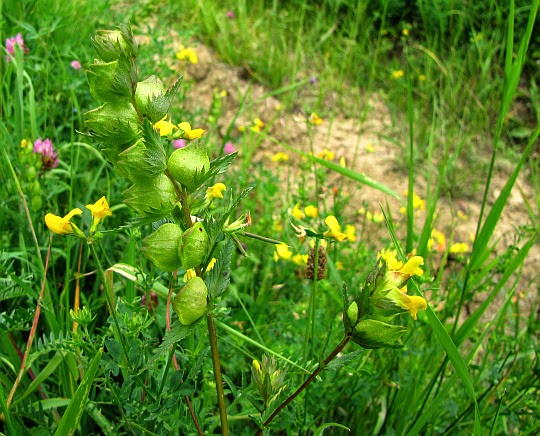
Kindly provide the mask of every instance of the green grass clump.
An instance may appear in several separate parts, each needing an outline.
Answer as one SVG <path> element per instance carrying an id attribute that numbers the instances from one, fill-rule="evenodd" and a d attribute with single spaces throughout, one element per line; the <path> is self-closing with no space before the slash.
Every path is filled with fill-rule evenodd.
<path id="1" fill-rule="evenodd" d="M 538 107 L 535 70 L 539 36 L 534 33 L 539 1 L 524 5 L 484 2 L 469 9 L 466 3 L 386 1 L 377 6 L 351 2 L 205 2 L 120 4 L 109 10 L 109 2 L 75 2 L 68 8 L 55 1 L 0 4 L 2 41 L 21 33 L 25 45 L 4 50 L 0 59 L 0 170 L 3 182 L 0 186 L 0 425 L 3 433 L 178 434 L 348 433 L 361 434 L 535 434 L 539 431 L 538 282 L 533 255 L 538 247 Z M 351 98 L 352 93 L 385 95 L 395 122 L 407 128 L 387 131 L 398 148 L 405 198 L 390 177 L 375 181 L 314 140 L 330 121 L 328 136 L 339 130 L 340 109 L 364 123 L 370 111 L 365 99 Z M 215 89 L 207 102 L 189 100 L 190 91 L 203 86 L 196 81 L 175 82 L 171 45 L 167 30 L 173 21 L 186 48 L 194 48 L 193 37 L 210 43 L 224 62 L 243 66 L 248 76 L 270 87 L 260 100 L 279 95 L 285 105 L 262 122 L 249 91 L 232 96 Z M 113 29 L 120 16 L 131 20 L 136 37 L 150 36 L 138 49 L 112 43 L 119 66 L 132 74 L 122 82 L 89 81 L 73 61 L 98 74 L 103 67 L 91 44 L 98 28 Z M 462 195 L 464 182 L 478 184 L 480 210 L 470 242 L 453 235 L 461 216 L 442 222 L 445 195 Z M 523 194 L 528 223 L 517 223 L 505 245 L 497 231 L 523 169 L 530 170 L 534 200 Z M 202 161 L 186 180 L 166 167 L 170 154 L 196 137 L 198 127 L 205 129 Z M 175 102 L 149 100 L 143 115 L 129 86 L 154 74 L 178 91 Z M 276 134 L 289 110 L 306 132 L 307 148 Z M 107 122 L 83 114 L 97 107 L 96 96 L 111 105 Z M 499 191 L 492 192 L 501 156 L 511 163 Z M 381 208 L 359 203 L 355 189 L 379 195 Z M 333 92 L 340 91 L 336 110 L 324 106 Z M 533 107 L 533 117 L 519 115 L 520 104 Z M 412 273 L 403 272 L 421 256 L 423 264 Z M 234 116 L 225 116 L 226 106 L 235 97 Z M 125 112 L 133 108 L 134 122 L 122 123 Z M 418 179 L 425 181 L 425 195 L 419 196 Z M 119 28 L 126 39 L 129 26 L 123 21 Z M 474 163 L 471 156 L 487 156 L 483 163 Z M 190 317 L 174 313 L 188 306 Z M 165 240 L 158 238 L 165 229 L 173 229 Z M 472 182 L 463 173 L 479 173 Z M 180 65 L 193 62 L 189 52 Z M 178 253 L 173 237 L 183 242 Z M 208 234 L 192 237 L 194 229 Z"/>

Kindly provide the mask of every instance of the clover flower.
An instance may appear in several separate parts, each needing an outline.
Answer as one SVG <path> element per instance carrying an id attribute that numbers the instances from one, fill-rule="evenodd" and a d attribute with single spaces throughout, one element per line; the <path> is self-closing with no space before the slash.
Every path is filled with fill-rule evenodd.
<path id="1" fill-rule="evenodd" d="M 26 47 L 23 39 L 21 33 L 17 33 L 16 37 L 7 38 L 5 44 L 6 51 L 9 53 L 6 56 L 6 61 L 11 63 L 11 56 L 15 56 L 15 47 L 18 46 L 21 48 L 24 54 L 28 53 L 29 49 Z"/>
<path id="2" fill-rule="evenodd" d="M 224 147 L 224 153 L 229 154 L 230 154 L 236 151 L 236 149 L 232 143 L 231 142 L 227 142 Z"/>
<path id="3" fill-rule="evenodd" d="M 82 67 L 81 63 L 77 60 L 73 60 L 70 64 L 70 65 L 73 69 L 77 71 L 81 69 Z"/>
<path id="4" fill-rule="evenodd" d="M 172 142 L 173 146 L 173 148 L 177 149 L 179 148 L 183 148 L 187 145 L 187 141 L 184 139 L 177 139 Z"/>
<path id="5" fill-rule="evenodd" d="M 44 139 L 38 138 L 34 143 L 33 152 L 41 155 L 41 159 L 43 164 L 43 170 L 49 170 L 57 167 L 59 163 L 58 154 L 54 149 L 52 142 L 49 138 Z"/>
<path id="6" fill-rule="evenodd" d="M 76 215 L 81 215 L 83 210 L 76 208 L 69 212 L 65 217 L 61 217 L 48 212 L 45 216 L 45 223 L 50 230 L 55 233 L 59 235 L 69 235 L 74 234 L 80 237 L 81 232 L 74 223 L 71 222 L 71 219 Z M 84 234 L 81 236 L 84 237 Z"/>

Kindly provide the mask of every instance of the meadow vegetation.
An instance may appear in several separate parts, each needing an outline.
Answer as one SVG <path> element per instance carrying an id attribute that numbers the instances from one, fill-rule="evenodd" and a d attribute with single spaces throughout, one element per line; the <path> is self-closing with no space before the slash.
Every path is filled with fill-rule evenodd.
<path id="1" fill-rule="evenodd" d="M 538 243 L 540 196 L 538 65 L 540 61 L 539 1 L 432 2 L 325 0 L 123 2 L 71 0 L 69 7 L 57 0 L 0 2 L 0 38 L 5 43 L 0 57 L 0 198 L 0 427 L 2 434 L 316 434 L 536 434 L 540 431 L 538 401 L 540 391 Z M 359 136 L 370 131 L 374 114 L 382 105 L 391 123 L 377 133 L 380 143 L 363 145 L 351 135 L 346 153 L 331 146 L 352 122 Z M 362 160 L 382 150 L 394 156 L 376 178 L 360 171 Z M 459 228 L 465 221 L 472 230 L 466 238 Z M 220 67 L 226 76 L 211 76 Z"/>

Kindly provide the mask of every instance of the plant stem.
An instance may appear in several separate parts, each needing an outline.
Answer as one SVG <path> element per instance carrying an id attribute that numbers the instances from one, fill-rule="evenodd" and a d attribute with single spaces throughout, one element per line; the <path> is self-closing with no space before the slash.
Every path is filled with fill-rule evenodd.
<path id="1" fill-rule="evenodd" d="M 228 427 L 226 407 L 220 363 L 219 353 L 217 341 L 217 335 L 213 316 L 212 312 L 208 312 L 207 319 L 211 350 L 215 381 L 216 381 L 216 387 L 221 425 L 221 431 L 224 436 L 228 435 Z"/>
<path id="2" fill-rule="evenodd" d="M 330 363 L 345 346 L 349 341 L 351 337 L 349 335 L 345 335 L 341 342 L 337 346 L 324 361 L 324 362 L 317 367 L 314 371 L 295 392 L 288 397 L 272 414 L 263 424 L 263 428 L 259 429 L 256 434 L 256 436 L 262 435 L 264 427 L 268 426 L 269 423 L 272 422 L 275 417 L 307 387 L 324 368 L 324 367 Z"/>

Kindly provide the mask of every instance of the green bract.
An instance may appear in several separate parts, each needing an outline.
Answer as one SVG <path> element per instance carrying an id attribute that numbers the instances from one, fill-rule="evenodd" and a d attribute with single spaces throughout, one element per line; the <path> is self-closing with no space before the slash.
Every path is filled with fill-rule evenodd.
<path id="1" fill-rule="evenodd" d="M 203 280 L 199 277 L 194 277 L 177 293 L 172 303 L 173 310 L 175 311 L 179 318 L 180 322 L 184 325 L 190 325 L 205 314 L 207 307 L 208 290 Z"/>
<path id="2" fill-rule="evenodd" d="M 142 242 L 142 252 L 159 268 L 165 271 L 170 272 L 177 270 L 182 265 L 178 256 L 178 245 L 182 235 L 182 230 L 178 225 L 171 223 L 166 223 L 160 227 L 153 233 L 147 237 Z"/>
<path id="3" fill-rule="evenodd" d="M 358 322 L 354 327 L 352 335 L 352 340 L 367 349 L 390 348 L 401 348 L 402 346 L 397 342 L 406 330 L 405 327 L 397 325 L 393 325 L 374 319 L 365 319 Z"/>
<path id="4" fill-rule="evenodd" d="M 126 101 L 113 104 L 107 103 L 85 114 L 85 124 L 90 128 L 90 135 L 108 146 L 112 149 L 117 149 L 119 153 L 139 139 L 139 118 L 132 104 Z"/>
<path id="5" fill-rule="evenodd" d="M 111 62 L 117 60 L 123 52 L 131 57 L 137 56 L 138 50 L 129 27 L 120 25 L 119 30 L 99 30 L 92 42 L 99 57 L 106 62 Z"/>
<path id="6" fill-rule="evenodd" d="M 195 141 L 186 147 L 176 150 L 170 157 L 167 166 L 173 178 L 187 188 L 189 192 L 193 192 L 198 186 L 198 182 L 202 176 L 209 170 L 210 166 L 209 158 L 204 144 L 198 141 Z"/>
<path id="7" fill-rule="evenodd" d="M 177 199 L 175 190 L 171 181 L 163 174 L 155 178 L 141 182 L 137 182 L 123 193 L 124 197 L 124 203 L 142 216 L 148 215 L 156 212 L 160 212 L 165 214 L 171 211 Z"/>
<path id="8" fill-rule="evenodd" d="M 199 222 L 195 224 L 185 232 L 180 241 L 178 248 L 178 255 L 181 260 L 184 269 L 194 268 L 200 265 L 208 253 L 209 245 L 209 239 L 202 223 Z"/>
<path id="9" fill-rule="evenodd" d="M 122 98 L 127 99 L 131 99 L 133 95 L 133 85 L 131 80 L 130 67 L 124 55 L 120 61 L 114 61 L 107 63 L 97 63 L 90 65 L 87 71 L 87 77 L 89 84 L 91 93 L 97 100 L 106 101 L 115 101 Z"/>

